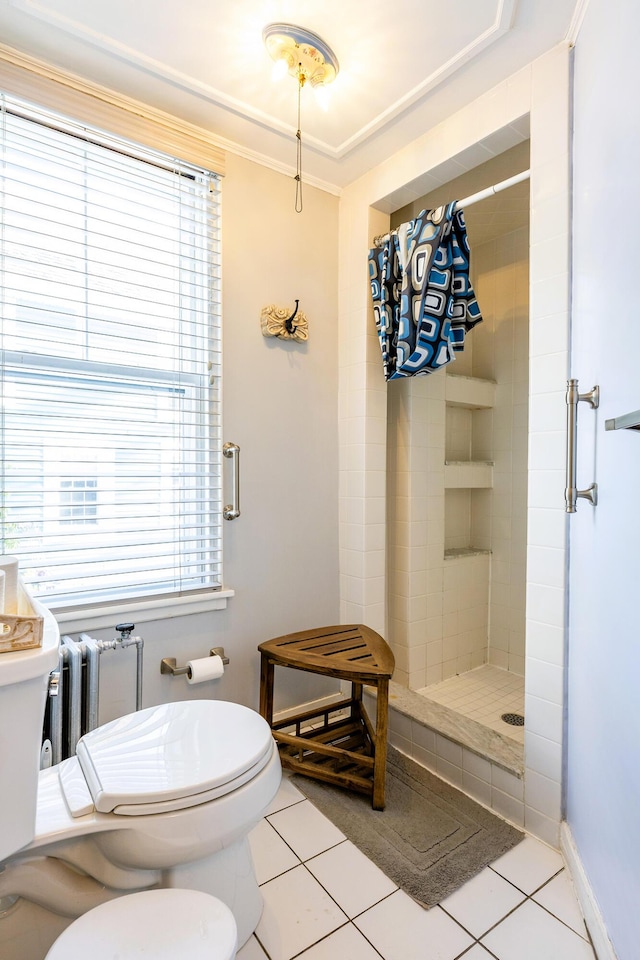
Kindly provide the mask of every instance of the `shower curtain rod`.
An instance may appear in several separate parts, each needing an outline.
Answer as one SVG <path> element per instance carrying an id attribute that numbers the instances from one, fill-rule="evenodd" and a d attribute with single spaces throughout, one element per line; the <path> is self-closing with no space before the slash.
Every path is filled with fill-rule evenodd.
<path id="1" fill-rule="evenodd" d="M 457 201 L 457 206 L 463 209 L 496 194 L 529 178 L 530 176 L 530 170 L 526 170 L 520 173 L 484 189 L 461 200 Z M 373 246 L 378 246 L 390 237 L 390 233 L 375 236 L 373 240 Z"/>

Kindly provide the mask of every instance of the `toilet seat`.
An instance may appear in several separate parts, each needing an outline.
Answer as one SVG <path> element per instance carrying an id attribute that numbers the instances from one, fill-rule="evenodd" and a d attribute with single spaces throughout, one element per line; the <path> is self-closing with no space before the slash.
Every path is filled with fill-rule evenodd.
<path id="1" fill-rule="evenodd" d="M 254 711 L 235 703 L 202 700 L 164 704 L 146 709 L 111 722 L 85 735 L 77 744 L 77 757 L 61 763 L 58 774 L 61 788 L 72 816 L 79 817 L 93 811 L 129 816 L 171 812 L 206 802 L 231 792 L 257 775 L 268 763 L 273 752 L 273 739 L 268 723 Z"/>
<path id="2" fill-rule="evenodd" d="M 121 960 L 140 960 L 144 957 L 162 960 L 232 960 L 236 957 L 237 934 L 235 921 L 231 910 L 217 898 L 197 890 L 174 889 L 160 889 L 126 895 L 104 903 L 79 917 L 60 935 L 47 954 L 45 960 L 112 960 L 116 956 Z"/>

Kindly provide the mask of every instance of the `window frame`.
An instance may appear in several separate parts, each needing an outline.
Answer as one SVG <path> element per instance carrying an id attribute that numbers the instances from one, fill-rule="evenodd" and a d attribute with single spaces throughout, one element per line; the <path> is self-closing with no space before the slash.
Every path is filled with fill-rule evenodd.
<path id="1" fill-rule="evenodd" d="M 98 599 L 94 597 L 78 597 L 73 599 L 53 600 L 50 604 L 61 622 L 71 623 L 76 615 L 81 617 L 86 628 L 86 618 L 93 610 L 93 619 L 111 615 L 106 612 L 115 606 L 120 616 L 125 612 L 136 612 L 138 619 L 154 618 L 155 611 L 187 608 L 194 612 L 204 605 L 208 609 L 226 607 L 226 599 L 234 593 L 223 588 L 221 571 L 222 527 L 221 517 L 217 519 L 218 549 L 220 555 L 218 583 L 187 590 L 177 589 L 157 590 L 129 595 L 124 591 L 121 596 Z M 95 130 L 89 131 L 66 118 L 54 115 L 8 96 L 0 94 L 3 104 L 3 112 L 8 112 L 7 103 L 22 117 L 104 149 L 123 154 L 137 162 L 158 165 L 172 172 L 185 169 L 189 166 L 170 157 L 163 157 L 147 148 Z M 213 419 L 208 456 L 215 456 L 220 465 L 217 471 L 217 492 L 221 499 L 221 452 L 215 446 L 220 447 L 221 423 L 221 357 L 219 353 L 209 359 L 208 394 L 202 398 L 201 407 L 210 413 L 214 406 L 219 410 Z M 76 367 L 85 374 L 95 372 L 98 376 L 100 365 L 53 357 L 29 355 L 30 364 L 40 367 L 44 371 L 64 367 L 70 372 Z M 219 176 L 211 171 L 196 170 L 196 175 L 208 178 L 217 193 L 207 216 L 215 209 L 216 219 L 214 247 L 218 266 L 220 261 L 219 218 Z M 220 276 L 216 288 L 210 290 L 209 303 L 213 339 L 221 340 L 221 309 Z M 126 367 L 127 376 L 145 368 Z M 162 371 L 153 370 L 153 378 L 162 381 Z M 73 519 L 60 517 L 60 524 L 73 524 Z M 38 598 L 47 603 L 47 594 L 41 594 Z M 187 377 L 182 373 L 182 387 L 186 385 Z M 109 372 L 113 374 L 113 365 L 109 365 Z M 7 356 L 17 352 L 8 351 Z"/>

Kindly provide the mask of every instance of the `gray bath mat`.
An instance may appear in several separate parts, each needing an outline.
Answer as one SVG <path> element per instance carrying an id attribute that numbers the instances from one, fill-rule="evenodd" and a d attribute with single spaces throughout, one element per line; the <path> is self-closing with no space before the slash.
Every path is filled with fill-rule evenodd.
<path id="1" fill-rule="evenodd" d="M 402 889 L 426 908 L 437 904 L 488 865 L 523 839 L 523 833 L 397 751 L 389 747 L 384 811 L 373 811 L 368 797 L 298 775 L 292 776 L 292 782 L 366 855 L 375 863 Z"/>

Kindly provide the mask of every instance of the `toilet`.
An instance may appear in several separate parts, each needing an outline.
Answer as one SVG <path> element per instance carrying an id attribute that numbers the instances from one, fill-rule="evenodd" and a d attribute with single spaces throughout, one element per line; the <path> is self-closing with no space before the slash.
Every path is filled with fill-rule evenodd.
<path id="1" fill-rule="evenodd" d="M 154 960 L 233 960 L 236 956 L 236 925 L 231 911 L 220 900 L 198 891 L 176 890 L 154 890 L 124 896 L 95 908 L 72 923 L 58 938 L 47 954 L 45 960 L 115 960 L 139 960 L 145 956 Z"/>
<path id="2" fill-rule="evenodd" d="M 120 923 L 112 918 L 118 910 L 135 917 L 135 905 L 166 901 L 159 914 L 163 923 L 179 912 L 166 904 L 173 896 L 183 906 L 190 895 L 208 895 L 208 908 L 213 918 L 219 900 L 230 910 L 236 924 L 238 948 L 246 942 L 260 919 L 262 904 L 249 849 L 248 833 L 263 815 L 278 790 L 281 778 L 280 759 L 268 725 L 256 712 L 236 703 L 202 700 L 163 704 L 122 717 L 87 733 L 77 744 L 76 756 L 39 772 L 41 734 L 49 674 L 58 664 L 59 630 L 51 613 L 38 604 L 44 622 L 44 638 L 41 648 L 0 655 L 0 768 L 13 789 L 0 794 L 0 901 L 6 905 L 19 896 L 62 917 L 79 918 L 60 937 L 79 935 L 93 922 Z M 206 955 L 221 960 L 236 955 L 228 951 Z M 147 925 L 150 936 L 157 933 L 154 923 Z"/>

